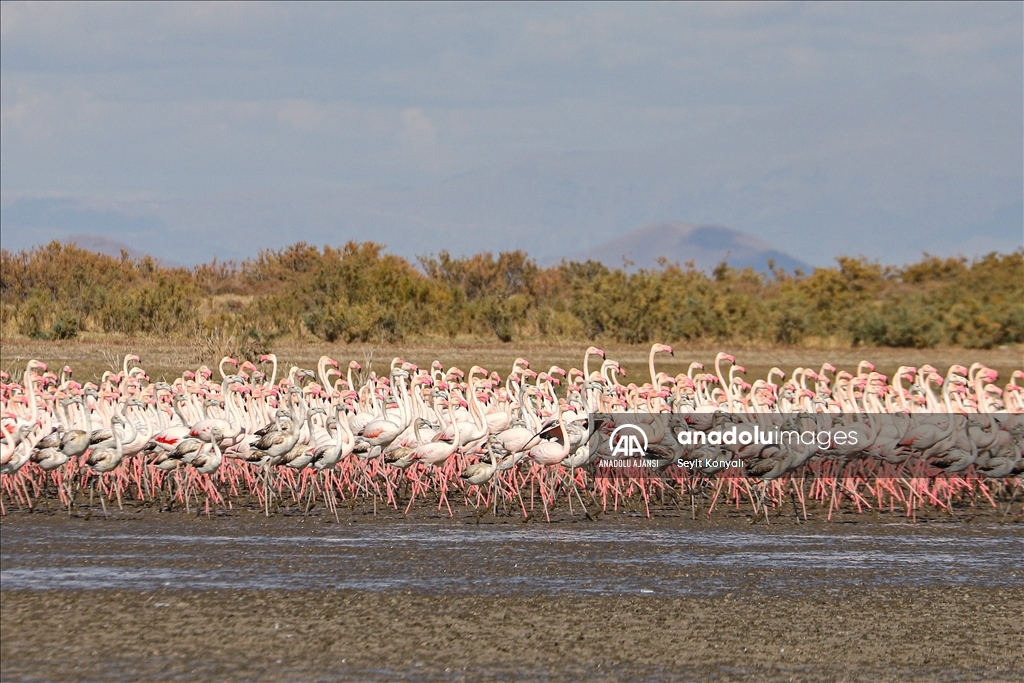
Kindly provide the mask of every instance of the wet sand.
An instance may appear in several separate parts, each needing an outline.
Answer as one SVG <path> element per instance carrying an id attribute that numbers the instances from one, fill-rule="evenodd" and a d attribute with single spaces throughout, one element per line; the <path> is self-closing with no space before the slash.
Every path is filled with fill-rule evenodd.
<path id="1" fill-rule="evenodd" d="M 267 680 L 653 680 L 1020 681 L 1024 676 L 1020 626 L 1024 590 L 953 588 L 894 591 L 867 589 L 833 597 L 748 596 L 699 599 L 643 597 L 457 596 L 346 591 L 2 591 L 3 636 L 0 647 L 3 680 Z"/>
<path id="2" fill-rule="evenodd" d="M 341 525 L 323 518 L 263 517 L 252 512 L 211 519 L 174 514 L 120 513 L 111 519 L 38 514 L 9 516 L 0 521 L 3 579 L 0 594 L 0 677 L 5 681 L 242 680 L 278 681 L 361 680 L 524 680 L 909 681 L 1024 681 L 1021 623 L 1024 605 L 1024 528 L 1019 524 L 935 521 L 913 525 L 860 521 L 847 524 L 751 524 L 749 520 L 722 518 L 695 527 L 691 519 L 619 517 L 551 525 L 421 518 L 404 521 L 355 511 Z"/>

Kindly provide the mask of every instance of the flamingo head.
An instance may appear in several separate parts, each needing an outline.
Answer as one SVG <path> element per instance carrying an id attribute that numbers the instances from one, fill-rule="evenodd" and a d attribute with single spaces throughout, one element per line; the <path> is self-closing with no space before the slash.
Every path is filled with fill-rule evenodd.
<path id="1" fill-rule="evenodd" d="M 652 353 L 667 353 L 674 356 L 674 351 L 672 347 L 664 344 L 657 343 L 652 346 Z"/>
<path id="2" fill-rule="evenodd" d="M 602 358 L 606 358 L 606 355 L 604 351 L 594 346 L 589 346 L 586 352 L 586 355 L 592 355 L 590 354 L 596 355 Z"/>

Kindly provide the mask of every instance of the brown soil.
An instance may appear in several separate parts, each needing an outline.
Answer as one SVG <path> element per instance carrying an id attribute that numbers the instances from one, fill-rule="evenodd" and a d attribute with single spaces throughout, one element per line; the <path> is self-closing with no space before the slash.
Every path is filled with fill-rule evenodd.
<path id="1" fill-rule="evenodd" d="M 702 599 L 640 597 L 460 596 L 313 590 L 305 591 L 138 592 L 134 591 L 2 592 L 2 680 L 267 680 L 664 680 L 911 681 L 978 680 L 1011 681 L 1024 679 L 1024 652 L 1020 639 L 1020 607 L 1024 602 L 1024 589 L 948 589 L 870 590 L 834 597 L 761 597 Z"/>

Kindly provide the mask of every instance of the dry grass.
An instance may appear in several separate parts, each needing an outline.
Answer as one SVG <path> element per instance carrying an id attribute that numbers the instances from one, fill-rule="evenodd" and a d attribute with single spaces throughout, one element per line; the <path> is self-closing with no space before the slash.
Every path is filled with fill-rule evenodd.
<path id="1" fill-rule="evenodd" d="M 1001 380 L 1007 381 L 1013 369 L 1024 369 L 1024 348 L 1020 345 L 989 350 L 955 348 L 915 349 L 869 348 L 832 348 L 826 349 L 732 345 L 719 347 L 676 345 L 675 358 L 659 354 L 657 368 L 673 374 L 685 371 L 691 361 L 701 361 L 709 368 L 719 350 L 730 351 L 747 370 L 748 381 L 765 376 L 770 368 L 776 365 L 788 373 L 797 366 L 819 367 L 825 361 L 852 372 L 860 360 L 871 360 L 880 371 L 890 375 L 899 365 L 919 366 L 928 362 L 943 371 L 954 363 L 969 365 L 978 361 L 999 371 Z M 527 358 L 534 369 L 581 367 L 588 342 L 492 343 L 439 341 L 395 344 L 361 344 L 278 342 L 274 349 L 285 372 L 293 364 L 312 369 L 323 353 L 344 363 L 354 359 L 367 370 L 385 371 L 393 357 L 398 356 L 426 367 L 436 358 L 447 366 L 456 365 L 466 370 L 475 363 L 505 376 L 517 356 Z M 97 381 L 105 370 L 118 370 L 124 353 L 137 353 L 152 379 L 173 379 L 186 369 L 194 370 L 201 364 L 214 366 L 226 350 L 218 348 L 217 339 L 185 340 L 106 336 L 65 341 L 43 341 L 20 338 L 2 340 L 0 344 L 0 368 L 18 374 L 26 361 L 34 357 L 58 369 L 69 364 L 80 381 Z M 642 382 L 649 376 L 646 365 L 650 346 L 607 344 L 602 346 L 610 358 L 620 361 L 627 372 L 626 381 Z"/>

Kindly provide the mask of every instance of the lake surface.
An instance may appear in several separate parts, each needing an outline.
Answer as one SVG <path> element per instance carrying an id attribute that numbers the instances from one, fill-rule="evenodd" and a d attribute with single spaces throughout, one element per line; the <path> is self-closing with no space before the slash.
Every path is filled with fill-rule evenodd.
<path id="1" fill-rule="evenodd" d="M 176 520 L 153 519 L 127 522 L 4 524 L 0 546 L 0 584 L 5 589 L 200 589 L 219 588 L 300 590 L 318 588 L 447 593 L 660 594 L 676 596 L 713 596 L 732 592 L 795 593 L 854 590 L 859 586 L 1024 586 L 1024 530 L 1017 525 L 923 530 L 905 525 L 842 527 L 804 532 L 756 527 L 747 530 L 715 529 L 644 528 L 643 524 L 565 528 L 512 525 L 474 525 L 419 522 L 366 525 L 303 525 L 287 520 L 268 525 L 220 520 L 207 524 Z"/>

